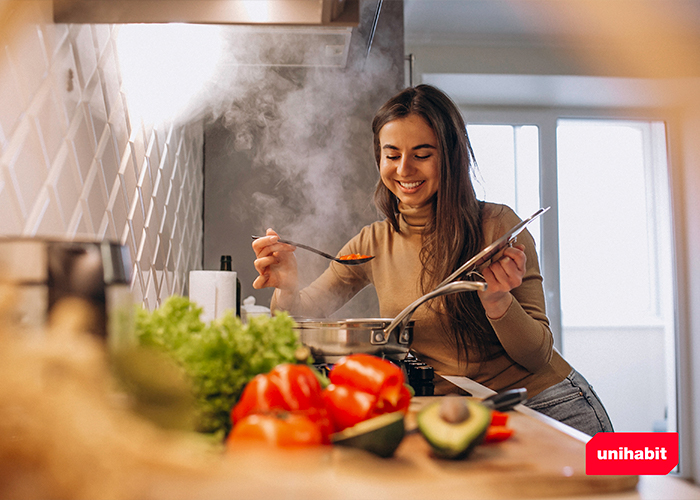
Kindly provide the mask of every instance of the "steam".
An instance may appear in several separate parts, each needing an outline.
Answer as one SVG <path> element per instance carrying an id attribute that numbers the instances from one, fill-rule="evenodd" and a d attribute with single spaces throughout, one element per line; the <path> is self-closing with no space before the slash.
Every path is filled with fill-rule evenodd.
<path id="1" fill-rule="evenodd" d="M 231 149 L 248 156 L 260 182 L 248 196 L 237 199 L 230 211 L 262 231 L 271 226 L 289 238 L 320 246 L 333 253 L 364 225 L 377 219 L 377 214 L 371 200 L 378 175 L 372 152 L 371 120 L 376 109 L 395 89 L 395 70 L 390 59 L 379 54 L 354 64 L 350 58 L 347 68 L 248 65 L 239 63 L 230 52 L 224 51 L 228 56 L 204 93 L 207 102 L 197 105 L 198 109 L 206 108 L 210 119 L 219 121 L 231 132 Z M 307 39 L 301 34 L 295 47 L 295 38 L 285 37 L 285 54 L 304 53 Z M 269 48 L 258 37 L 254 48 L 237 52 L 269 54 L 278 44 L 271 36 Z"/>
<path id="2" fill-rule="evenodd" d="M 373 157 L 370 124 L 375 111 L 397 89 L 395 61 L 383 54 L 377 41 L 367 58 L 366 34 L 361 26 L 352 30 L 284 29 L 238 26 L 140 25 L 121 29 L 118 45 L 125 85 L 133 81 L 127 90 L 130 112 L 140 90 L 144 107 L 160 104 L 152 120 L 186 123 L 199 120 L 223 125 L 230 134 L 229 143 L 232 158 L 245 161 L 243 166 L 231 164 L 237 183 L 247 184 L 230 187 L 239 191 L 227 209 L 232 220 L 251 227 L 256 232 L 272 227 L 289 237 L 335 252 L 364 225 L 378 219 L 371 199 L 378 176 Z M 346 63 L 333 67 L 321 67 L 324 58 L 337 59 L 349 36 L 353 37 Z M 131 74 L 129 67 L 139 61 L 141 74 Z M 310 275 L 318 275 L 318 269 L 308 269 Z"/>

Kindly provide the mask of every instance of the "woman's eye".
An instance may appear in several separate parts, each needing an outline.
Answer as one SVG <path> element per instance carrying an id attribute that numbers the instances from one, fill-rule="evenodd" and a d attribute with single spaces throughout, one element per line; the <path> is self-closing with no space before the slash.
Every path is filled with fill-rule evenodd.
<path id="1" fill-rule="evenodd" d="M 415 158 L 420 160 L 424 160 L 429 158 L 433 155 L 430 154 L 426 154 L 428 155 L 416 155 Z"/>
<path id="2" fill-rule="evenodd" d="M 386 159 L 393 161 L 397 160 L 401 157 L 397 155 L 393 155 L 395 156 L 386 156 Z"/>

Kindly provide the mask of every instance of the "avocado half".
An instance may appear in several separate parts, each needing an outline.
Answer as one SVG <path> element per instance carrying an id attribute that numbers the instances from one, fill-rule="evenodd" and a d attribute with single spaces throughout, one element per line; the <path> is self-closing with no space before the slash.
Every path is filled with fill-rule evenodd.
<path id="1" fill-rule="evenodd" d="M 435 455 L 442 458 L 455 459 L 467 458 L 476 445 L 482 442 L 491 421 L 491 410 L 478 402 L 464 398 L 460 398 L 460 403 L 466 405 L 465 418 L 458 422 L 450 422 L 441 416 L 441 406 L 443 402 L 439 401 L 426 406 L 418 413 L 417 418 L 418 429 L 430 445 Z"/>
<path id="2" fill-rule="evenodd" d="M 404 412 L 398 411 L 377 416 L 361 422 L 331 436 L 331 440 L 333 444 L 363 449 L 374 454 L 384 458 L 392 456 L 405 436 Z"/>

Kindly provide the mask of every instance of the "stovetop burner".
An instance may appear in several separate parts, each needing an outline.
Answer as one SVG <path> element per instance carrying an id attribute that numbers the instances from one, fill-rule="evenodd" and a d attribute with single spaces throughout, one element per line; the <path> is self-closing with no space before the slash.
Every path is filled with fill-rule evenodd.
<path id="1" fill-rule="evenodd" d="M 434 371 L 433 367 L 420 361 L 413 355 L 409 353 L 405 359 L 399 361 L 389 360 L 401 368 L 408 384 L 413 388 L 416 396 L 430 396 L 434 395 Z M 334 366 L 329 363 L 321 363 L 313 365 L 326 376 Z"/>

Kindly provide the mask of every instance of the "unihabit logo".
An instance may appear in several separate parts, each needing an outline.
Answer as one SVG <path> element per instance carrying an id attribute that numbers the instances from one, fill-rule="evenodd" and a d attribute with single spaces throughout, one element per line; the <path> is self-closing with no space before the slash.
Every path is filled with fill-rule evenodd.
<path id="1" fill-rule="evenodd" d="M 651 475 L 668 474 L 678 463 L 678 433 L 601 433 L 595 435 L 586 445 L 586 475 L 617 475 L 636 474 Z"/>
<path id="2" fill-rule="evenodd" d="M 667 460 L 667 451 L 665 447 L 651 449 L 647 447 L 635 450 L 627 447 L 621 447 L 617 449 L 608 450 L 604 449 L 597 449 L 597 458 L 600 460 Z"/>

